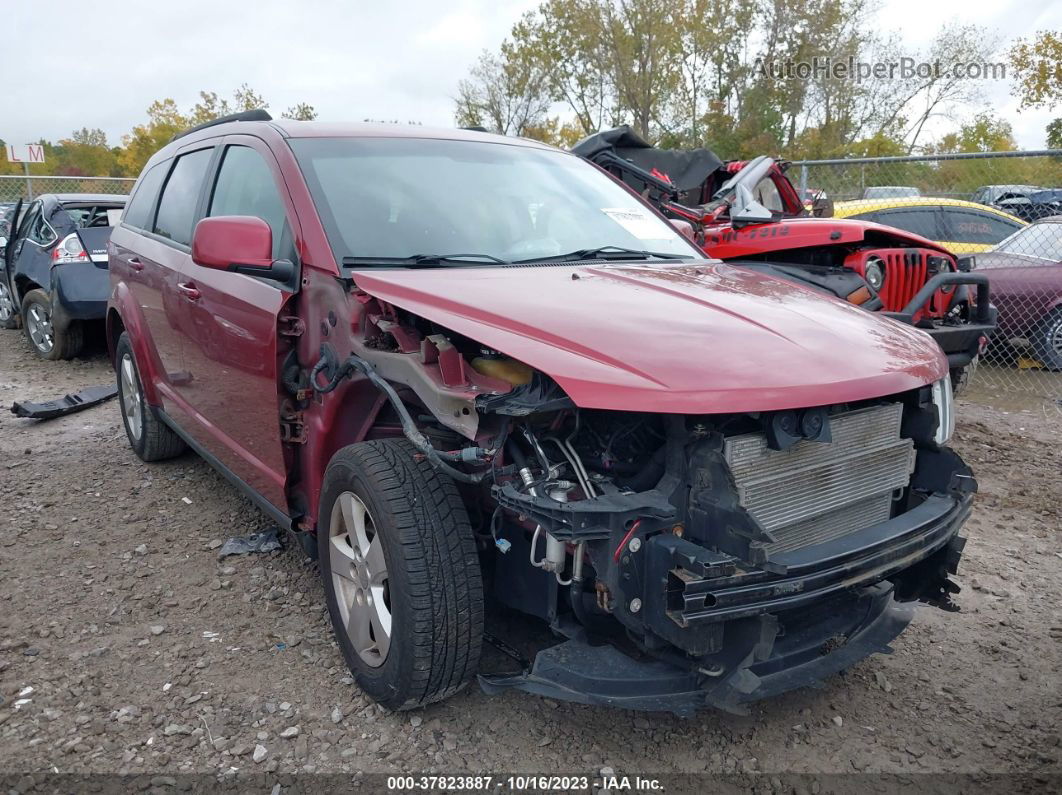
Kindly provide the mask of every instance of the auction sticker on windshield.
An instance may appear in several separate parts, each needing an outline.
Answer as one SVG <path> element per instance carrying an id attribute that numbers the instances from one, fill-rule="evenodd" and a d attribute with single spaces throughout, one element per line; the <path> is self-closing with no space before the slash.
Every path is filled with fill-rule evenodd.
<path id="1" fill-rule="evenodd" d="M 624 228 L 629 233 L 639 239 L 662 239 L 666 236 L 662 232 L 658 220 L 640 209 L 620 208 L 603 208 L 602 212 Z"/>

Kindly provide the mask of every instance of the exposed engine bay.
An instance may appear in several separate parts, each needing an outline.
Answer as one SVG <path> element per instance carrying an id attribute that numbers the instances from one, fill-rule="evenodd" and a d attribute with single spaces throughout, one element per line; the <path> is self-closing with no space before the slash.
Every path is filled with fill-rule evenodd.
<path id="1" fill-rule="evenodd" d="M 345 360 L 326 345 L 309 378 L 314 391 L 329 392 L 347 378 L 368 378 L 388 399 L 373 434 L 404 434 L 437 469 L 458 481 L 474 523 L 482 566 L 497 604 L 543 619 L 563 642 L 538 654 L 533 666 L 514 675 L 480 676 L 486 690 L 512 687 L 582 701 L 681 712 L 706 704 L 739 711 L 741 702 L 812 682 L 874 651 L 883 651 L 911 617 L 905 602 L 922 601 L 952 610 L 953 581 L 964 540 L 958 533 L 977 486 L 969 470 L 945 445 L 952 426 L 950 381 L 876 399 L 790 410 L 712 415 L 628 412 L 578 408 L 552 378 L 498 351 L 363 294 L 363 337 Z"/>

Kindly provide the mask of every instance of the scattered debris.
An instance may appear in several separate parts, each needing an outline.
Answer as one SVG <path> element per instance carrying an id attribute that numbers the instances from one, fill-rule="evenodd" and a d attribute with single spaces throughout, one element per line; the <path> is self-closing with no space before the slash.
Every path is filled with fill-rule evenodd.
<path id="1" fill-rule="evenodd" d="M 275 527 L 265 531 L 244 536 L 230 538 L 222 545 L 217 558 L 222 558 L 227 556 L 269 552 L 282 549 Z"/>
<path id="2" fill-rule="evenodd" d="M 77 393 L 67 394 L 59 399 L 39 403 L 28 401 L 15 401 L 11 407 L 11 412 L 19 417 L 40 420 L 46 420 L 80 411 L 108 400 L 117 395 L 117 385 L 102 385 L 86 388 Z"/>

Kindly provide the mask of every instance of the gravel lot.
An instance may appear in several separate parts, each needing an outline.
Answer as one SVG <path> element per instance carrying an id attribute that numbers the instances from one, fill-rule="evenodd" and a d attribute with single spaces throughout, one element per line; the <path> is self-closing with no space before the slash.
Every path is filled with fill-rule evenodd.
<path id="1" fill-rule="evenodd" d="M 1059 774 L 1062 725 L 1062 413 L 1013 407 L 1006 413 L 965 401 L 955 442 L 982 484 L 962 567 L 958 614 L 923 607 L 891 656 L 875 656 L 817 690 L 805 690 L 756 705 L 746 718 L 706 711 L 694 719 L 583 707 L 515 693 L 491 698 L 473 686 L 446 703 L 415 713 L 386 714 L 369 702 L 349 680 L 328 624 L 316 570 L 292 544 L 282 552 L 217 561 L 220 541 L 268 527 L 268 521 L 193 454 L 157 466 L 140 463 L 127 446 L 116 401 L 41 425 L 14 418 L 6 409 L 14 399 L 48 399 L 113 378 L 99 343 L 82 359 L 65 363 L 38 362 L 20 334 L 0 331 L 0 477 L 4 483 L 0 527 L 0 772 L 215 773 L 233 768 L 259 772 L 501 772 L 595 774 L 606 766 L 622 773 L 824 774 L 853 772 Z M 777 790 L 770 775 L 755 780 Z"/>

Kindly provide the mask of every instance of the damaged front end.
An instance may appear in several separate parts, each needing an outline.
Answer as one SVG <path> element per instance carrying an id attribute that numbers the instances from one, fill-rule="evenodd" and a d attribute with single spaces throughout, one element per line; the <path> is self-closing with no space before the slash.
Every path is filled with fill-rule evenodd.
<path id="1" fill-rule="evenodd" d="M 943 445 L 950 409 L 938 384 L 887 398 L 804 410 L 718 416 L 658 415 L 572 409 L 526 415 L 516 423 L 504 451 L 515 475 L 492 484 L 495 513 L 494 597 L 503 604 L 542 617 L 566 641 L 540 651 L 527 671 L 479 677 L 488 693 L 511 687 L 573 701 L 688 714 L 705 705 L 739 712 L 743 703 L 814 683 L 887 646 L 909 622 L 915 600 L 951 609 L 952 581 L 965 540 L 958 533 L 969 512 L 976 482 L 960 458 Z"/>
<path id="2" fill-rule="evenodd" d="M 799 316 L 801 323 L 832 312 L 840 322 L 869 326 L 868 344 L 897 335 L 867 360 L 846 354 L 829 373 L 831 350 L 792 346 L 789 371 L 767 367 L 782 343 L 772 335 L 750 376 L 724 347 L 713 348 L 712 392 L 680 388 L 705 383 L 697 365 L 652 368 L 654 355 L 668 365 L 673 341 L 646 337 L 641 348 L 584 350 L 563 333 L 562 313 L 554 345 L 524 345 L 520 361 L 499 349 L 514 339 L 454 311 L 445 327 L 362 293 L 359 335 L 346 362 L 324 356 L 310 377 L 314 390 L 329 391 L 344 375 L 371 382 L 391 407 L 375 423 L 373 434 L 404 434 L 438 470 L 457 480 L 475 530 L 489 603 L 542 619 L 560 641 L 515 649 L 502 638 L 486 637 L 521 669 L 480 674 L 480 683 L 489 693 L 512 688 L 578 702 L 689 714 L 706 706 L 741 712 L 747 702 L 817 682 L 873 653 L 885 652 L 911 619 L 915 601 L 953 610 L 954 575 L 965 542 L 959 534 L 977 486 L 968 467 L 946 445 L 954 425 L 951 387 L 942 358 L 925 336 L 809 294 L 797 293 L 819 309 Z M 666 281 L 667 296 L 698 285 L 711 274 L 625 270 L 617 274 L 566 272 L 555 283 L 570 290 L 595 277 L 606 285 Z M 813 394 L 838 396 L 833 404 L 791 409 L 811 380 L 832 385 Z M 650 394 L 639 372 L 672 379 Z M 721 391 L 728 379 L 748 385 L 742 394 Z M 520 306 L 495 311 L 516 326 Z M 597 388 L 590 375 L 604 372 L 609 388 Z M 740 403 L 769 406 L 769 410 L 744 411 Z M 740 294 L 719 291 L 713 302 Z M 602 334 L 603 346 L 622 337 Z M 728 271 L 727 278 L 760 278 Z M 856 383 L 859 366 L 870 378 Z"/>

